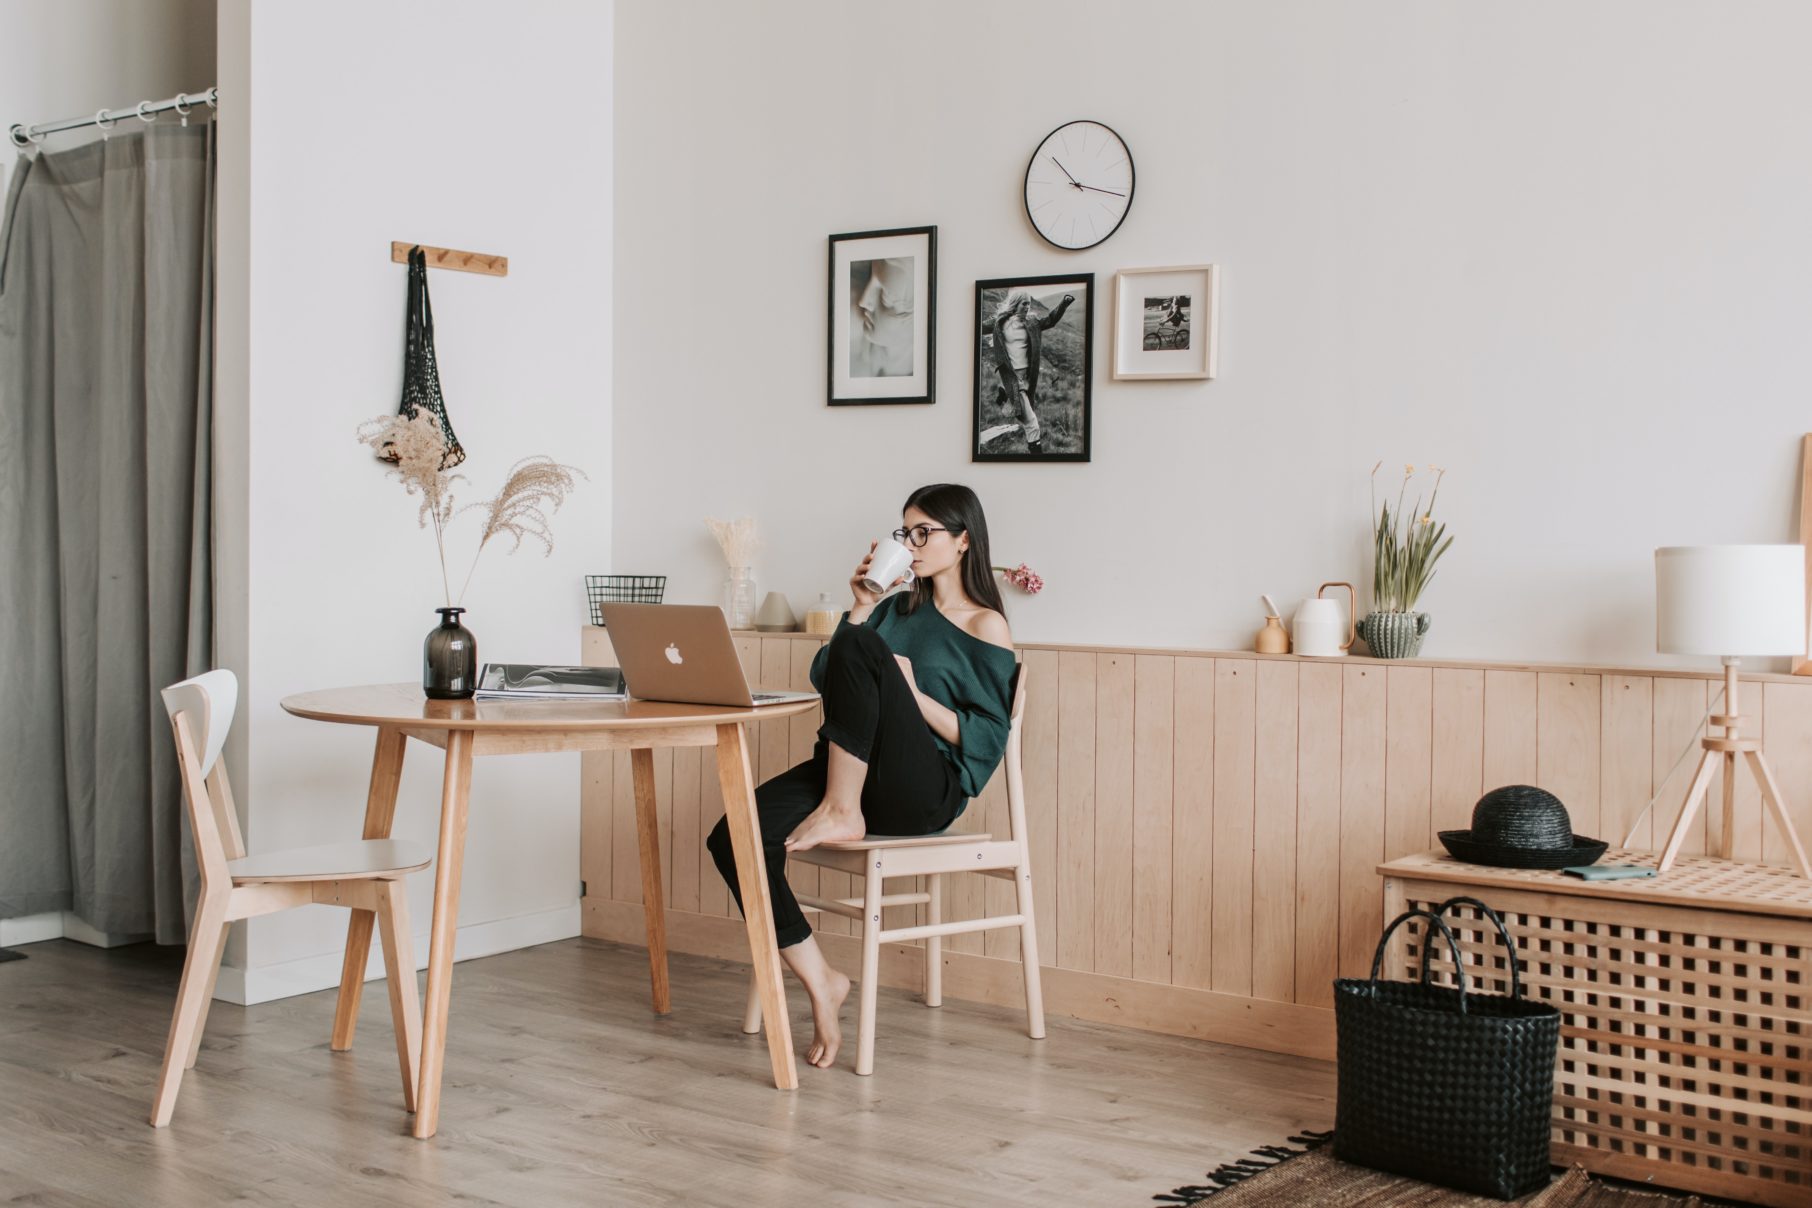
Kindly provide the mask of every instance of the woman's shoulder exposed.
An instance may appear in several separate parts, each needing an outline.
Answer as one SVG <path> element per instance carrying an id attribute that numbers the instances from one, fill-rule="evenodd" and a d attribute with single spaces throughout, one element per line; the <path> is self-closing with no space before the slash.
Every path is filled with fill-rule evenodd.
<path id="1" fill-rule="evenodd" d="M 978 607 L 963 614 L 959 620 L 960 627 L 972 636 L 996 646 L 1009 650 L 1013 648 L 1011 633 L 1005 617 L 999 612 L 986 608 Z"/>

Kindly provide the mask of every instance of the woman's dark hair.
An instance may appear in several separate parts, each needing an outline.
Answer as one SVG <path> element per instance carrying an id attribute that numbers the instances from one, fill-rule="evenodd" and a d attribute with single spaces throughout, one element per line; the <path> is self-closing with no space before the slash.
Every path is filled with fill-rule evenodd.
<path id="1" fill-rule="evenodd" d="M 943 483 L 924 486 L 914 491 L 902 506 L 902 510 L 917 508 L 938 524 L 950 530 L 952 537 L 967 532 L 970 545 L 961 560 L 961 579 L 964 591 L 972 600 L 1005 615 L 1004 603 L 992 570 L 987 526 L 981 503 L 971 488 L 960 484 Z M 921 578 L 914 581 L 909 591 L 902 593 L 895 606 L 900 614 L 909 614 L 932 598 L 928 580 Z"/>

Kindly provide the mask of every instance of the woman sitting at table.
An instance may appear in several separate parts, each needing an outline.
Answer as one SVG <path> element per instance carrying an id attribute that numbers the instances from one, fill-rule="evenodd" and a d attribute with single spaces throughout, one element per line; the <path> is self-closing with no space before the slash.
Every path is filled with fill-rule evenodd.
<path id="1" fill-rule="evenodd" d="M 902 836 L 944 831 L 988 782 L 1005 750 L 1016 661 L 999 591 L 992 574 L 985 518 L 979 500 L 967 486 L 936 483 L 913 492 L 902 510 L 903 527 L 893 535 L 914 552 L 911 589 L 885 598 L 862 583 L 877 545 L 873 544 L 850 581 L 854 604 L 811 665 L 811 682 L 822 693 L 824 718 L 812 758 L 758 786 L 756 800 L 780 956 L 809 992 L 816 1032 L 806 1059 L 819 1068 L 832 1066 L 840 1045 L 839 1011 L 851 981 L 828 964 L 785 878 L 786 855 L 823 843 L 856 840 L 868 833 Z M 717 866 L 741 906 L 727 822 L 720 820 L 707 842 Z"/>

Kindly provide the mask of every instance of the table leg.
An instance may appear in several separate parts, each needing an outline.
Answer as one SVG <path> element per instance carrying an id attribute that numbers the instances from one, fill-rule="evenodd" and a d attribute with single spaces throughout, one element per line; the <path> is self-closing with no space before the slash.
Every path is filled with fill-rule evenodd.
<path id="1" fill-rule="evenodd" d="M 798 1085 L 781 976 L 781 968 L 766 877 L 745 728 L 740 723 L 717 726 L 717 762 L 757 987 L 767 1025 L 765 1030 L 775 1087 L 790 1090 Z"/>
<path id="2" fill-rule="evenodd" d="M 630 751 L 637 819 L 645 924 L 651 979 L 653 1010 L 659 1015 L 671 1011 L 658 820 L 652 749 L 635 748 Z"/>
<path id="3" fill-rule="evenodd" d="M 353 909 L 350 914 L 341 981 L 337 1000 L 330 1048 L 335 1051 L 349 1050 L 353 1042 L 373 927 L 374 915 L 369 911 Z M 391 833 L 407 739 L 399 730 L 380 727 L 377 732 L 362 838 L 387 839 Z"/>
<path id="4" fill-rule="evenodd" d="M 413 1135 L 424 1139 L 434 1135 L 437 1128 L 457 919 L 473 753 L 473 736 L 470 730 L 453 730 L 448 732 L 435 876 L 426 994 L 424 1005 L 420 1075 Z"/>

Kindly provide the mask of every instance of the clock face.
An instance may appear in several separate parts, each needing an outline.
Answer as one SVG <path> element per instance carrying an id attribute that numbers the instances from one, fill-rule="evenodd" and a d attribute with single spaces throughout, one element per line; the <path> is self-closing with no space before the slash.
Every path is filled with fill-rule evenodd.
<path id="1" fill-rule="evenodd" d="M 1057 128 L 1041 143 L 1028 164 L 1025 181 L 1025 205 L 1028 217 L 1043 238 L 1057 247 L 1072 250 L 1086 249 L 1104 241 L 1116 231 L 1130 208 L 1134 187 L 1134 165 L 1126 145 L 1112 129 L 1096 121 L 1074 121 Z"/>

